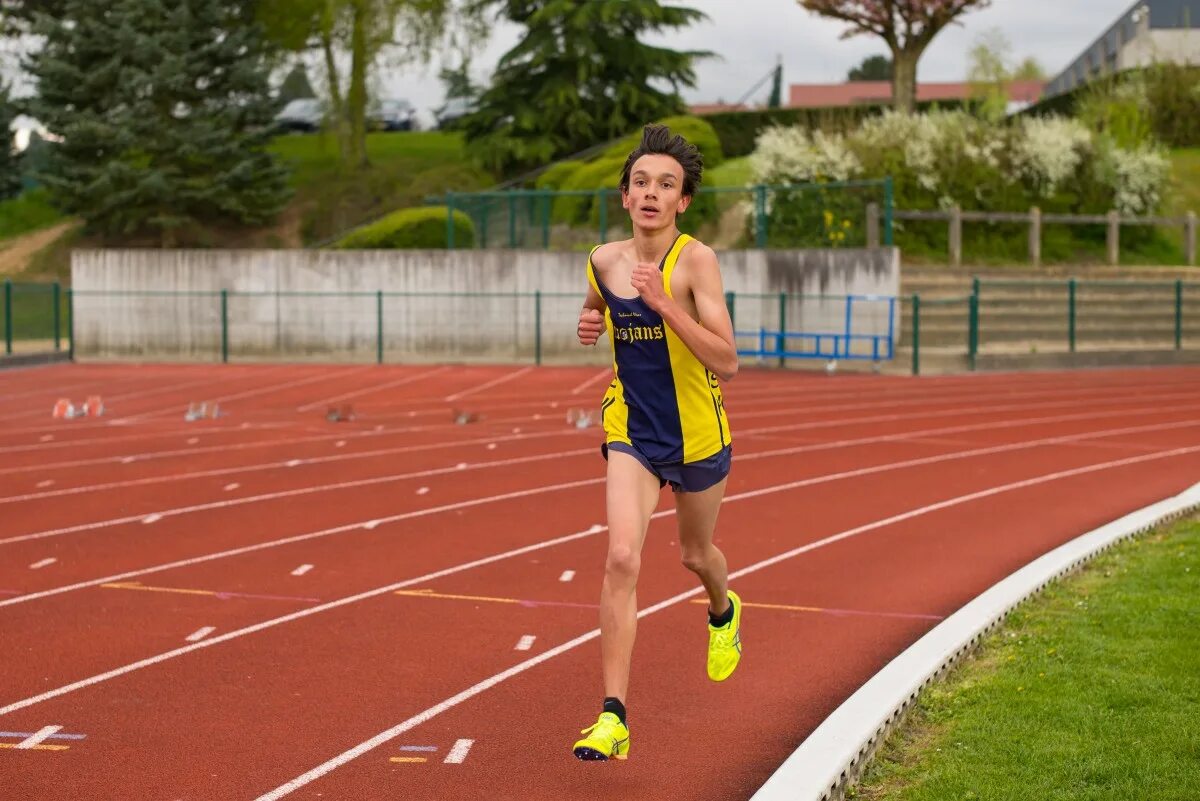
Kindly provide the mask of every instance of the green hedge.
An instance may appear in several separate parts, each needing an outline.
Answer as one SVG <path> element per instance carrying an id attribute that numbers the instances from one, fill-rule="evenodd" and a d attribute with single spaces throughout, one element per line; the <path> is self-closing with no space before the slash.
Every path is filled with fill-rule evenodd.
<path id="1" fill-rule="evenodd" d="M 722 112 L 703 116 L 703 120 L 709 123 L 718 135 L 723 154 L 726 158 L 735 158 L 748 155 L 754 151 L 756 138 L 763 129 L 774 126 L 790 127 L 800 125 L 810 130 L 821 130 L 827 133 L 845 133 L 858 127 L 865 118 L 882 114 L 891 105 L 859 105 L 857 106 L 802 108 L 785 108 L 740 112 Z M 963 103 L 956 101 L 942 101 L 937 103 L 927 102 L 918 104 L 918 111 L 927 111 L 933 108 L 950 109 L 963 107 Z"/>
<path id="2" fill-rule="evenodd" d="M 400 210 L 367 225 L 354 230 L 331 245 L 335 249 L 441 249 L 447 247 L 447 214 L 449 210 L 447 206 L 427 206 Z M 471 219 L 463 212 L 454 210 L 455 248 L 473 247 L 475 243 L 475 228 Z"/>
<path id="3" fill-rule="evenodd" d="M 688 115 L 682 115 L 662 119 L 657 122 L 668 127 L 673 134 L 681 135 L 690 143 L 696 146 L 702 154 L 704 167 L 710 168 L 722 163 L 728 154 L 724 151 L 721 139 L 716 130 L 705 118 Z M 600 159 L 618 158 L 623 168 L 625 158 L 641 143 L 643 129 L 639 128 L 616 141 L 601 154 Z"/>

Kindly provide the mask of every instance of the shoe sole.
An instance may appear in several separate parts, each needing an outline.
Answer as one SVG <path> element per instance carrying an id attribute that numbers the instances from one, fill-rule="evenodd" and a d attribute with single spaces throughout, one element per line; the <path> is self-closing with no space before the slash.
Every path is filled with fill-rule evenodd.
<path id="1" fill-rule="evenodd" d="M 607 761 L 611 758 L 601 752 L 588 747 L 580 747 L 573 750 L 576 758 L 582 761 Z M 626 754 L 613 754 L 612 759 L 624 760 L 628 757 Z"/>

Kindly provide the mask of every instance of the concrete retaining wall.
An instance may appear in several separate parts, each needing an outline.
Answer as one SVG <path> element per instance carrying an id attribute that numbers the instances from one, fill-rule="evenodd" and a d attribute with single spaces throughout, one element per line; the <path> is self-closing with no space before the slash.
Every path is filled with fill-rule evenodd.
<path id="1" fill-rule="evenodd" d="M 71 254 L 76 356 L 86 358 L 145 357 L 195 359 L 219 359 L 222 351 L 222 290 L 225 294 L 226 341 L 230 358 L 313 358 L 375 360 L 381 332 L 385 360 L 533 360 L 538 337 L 546 361 L 609 363 L 608 348 L 580 349 L 575 341 L 575 323 L 586 288 L 583 253 L 512 250 L 410 251 L 240 251 L 80 250 Z M 726 290 L 736 293 L 735 315 L 738 330 L 778 326 L 779 293 L 787 293 L 787 329 L 842 331 L 846 295 L 895 296 L 899 289 L 899 250 L 872 250 L 731 251 L 718 254 Z M 887 332 L 886 303 L 856 303 L 855 331 Z M 541 292 L 540 325 L 533 293 Z"/>

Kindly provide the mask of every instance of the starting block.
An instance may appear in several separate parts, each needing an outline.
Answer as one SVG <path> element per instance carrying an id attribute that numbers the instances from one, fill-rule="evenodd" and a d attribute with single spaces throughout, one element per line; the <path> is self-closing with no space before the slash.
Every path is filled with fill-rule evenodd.
<path id="1" fill-rule="evenodd" d="M 87 416 L 92 417 L 100 417 L 105 410 L 101 396 L 89 396 L 83 404 L 75 405 L 69 398 L 59 398 L 52 409 L 52 416 L 56 419 L 70 419 Z"/>
<path id="2" fill-rule="evenodd" d="M 215 419 L 221 416 L 220 408 L 218 402 L 194 402 L 189 402 L 189 406 L 184 416 L 185 421 L 190 422 L 207 418 Z"/>
<path id="3" fill-rule="evenodd" d="M 340 407 L 329 407 L 326 414 L 326 420 L 332 422 L 346 422 L 354 420 L 356 416 L 353 405 L 347 404 Z"/>
<path id="4" fill-rule="evenodd" d="M 569 409 L 566 416 L 567 423 L 581 429 L 590 427 L 594 423 L 598 421 L 593 418 L 593 412 L 588 410 L 580 409 Z"/>

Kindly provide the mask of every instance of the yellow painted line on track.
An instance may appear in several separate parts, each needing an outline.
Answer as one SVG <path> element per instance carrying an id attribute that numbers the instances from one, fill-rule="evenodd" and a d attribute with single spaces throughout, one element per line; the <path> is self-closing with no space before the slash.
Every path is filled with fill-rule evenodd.
<path id="1" fill-rule="evenodd" d="M 66 750 L 70 748 L 70 746 L 62 745 L 56 745 L 36 744 L 38 745 L 27 746 L 20 750 Z M 8 743 L 0 743 L 0 748 L 6 748 L 17 749 L 19 744 Z"/>
<path id="2" fill-rule="evenodd" d="M 941 616 L 927 614 L 861 610 L 855 610 L 789 605 L 744 602 L 742 606 L 748 608 L 755 608 L 835 614 L 836 615 L 854 615 L 931 619 L 942 620 Z M 708 598 L 692 599 L 691 604 L 708 604 Z"/>
<path id="3" fill-rule="evenodd" d="M 115 582 L 99 585 L 104 588 L 122 589 L 183 594 L 216 596 L 217 592 L 212 591 L 178 588 L 158 587 L 142 585 L 140 582 Z"/>
<path id="4" fill-rule="evenodd" d="M 408 591 L 402 590 L 394 592 L 397 595 L 415 597 L 445 599 L 479 601 L 512 604 L 520 604 L 523 602 L 517 599 L 451 594 L 436 593 L 431 590 L 425 589 L 423 590 Z"/>
<path id="5" fill-rule="evenodd" d="M 423 757 L 392 757 L 389 761 L 396 763 L 423 763 L 427 761 L 427 758 Z"/>

